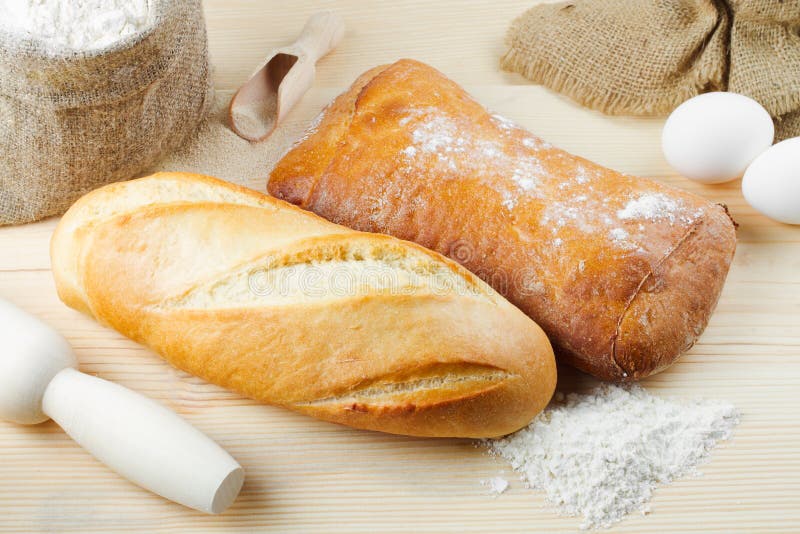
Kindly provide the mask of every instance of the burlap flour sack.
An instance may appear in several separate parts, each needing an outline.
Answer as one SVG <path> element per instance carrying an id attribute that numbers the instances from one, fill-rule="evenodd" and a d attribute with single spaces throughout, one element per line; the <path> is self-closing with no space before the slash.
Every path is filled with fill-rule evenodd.
<path id="1" fill-rule="evenodd" d="M 169 150 L 181 144 L 194 129 L 212 102 L 205 29 L 200 0 L 158 0 L 153 3 L 155 17 L 153 25 L 143 33 L 118 42 L 109 49 L 91 52 L 47 49 L 38 42 L 20 40 L 18 36 L 0 32 L 0 224 L 23 223 L 62 213 L 82 194 L 102 184 L 130 178 L 151 165 Z"/>
<path id="2" fill-rule="evenodd" d="M 568 95 L 582 104 L 610 114 L 665 115 L 686 99 L 705 91 L 726 90 L 751 96 L 763 104 L 776 120 L 778 139 L 800 135 L 800 0 L 574 0 L 567 2 L 539 5 L 526 12 L 512 24 L 508 36 L 509 49 L 502 60 L 503 68 L 520 73 L 536 82 Z"/>

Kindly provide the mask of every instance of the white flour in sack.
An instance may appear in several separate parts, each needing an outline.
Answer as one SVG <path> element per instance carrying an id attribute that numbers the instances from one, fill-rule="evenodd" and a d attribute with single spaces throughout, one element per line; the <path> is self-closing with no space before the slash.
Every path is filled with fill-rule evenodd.
<path id="1" fill-rule="evenodd" d="M 38 40 L 52 49 L 67 49 L 87 51 L 103 49 L 131 35 L 141 32 L 146 29 L 150 21 L 149 15 L 150 9 L 149 0 L 0 0 L 0 29 L 30 39 Z"/>

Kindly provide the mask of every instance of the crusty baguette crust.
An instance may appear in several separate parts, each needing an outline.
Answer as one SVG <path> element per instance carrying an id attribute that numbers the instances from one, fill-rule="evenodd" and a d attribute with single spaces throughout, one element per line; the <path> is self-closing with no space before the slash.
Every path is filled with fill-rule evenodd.
<path id="1" fill-rule="evenodd" d="M 561 359 L 603 379 L 634 380 L 659 372 L 692 346 L 705 327 L 717 301 L 736 247 L 734 225 L 724 208 L 698 197 L 651 181 L 615 172 L 553 147 L 501 117 L 492 115 L 438 71 L 416 61 L 403 60 L 365 72 L 347 91 L 335 99 L 301 141 L 275 166 L 268 185 L 270 193 L 345 226 L 364 231 L 379 232 L 415 242 L 459 261 L 528 314 L 547 332 Z"/>
<path id="2" fill-rule="evenodd" d="M 163 173 L 137 180 L 109 185 L 83 197 L 65 214 L 51 241 L 52 268 L 61 300 L 151 348 L 179 368 L 247 396 L 327 420 L 359 428 L 422 436 L 481 437 L 504 435 L 523 427 L 547 404 L 554 390 L 556 377 L 553 352 L 543 332 L 530 319 L 461 266 L 419 246 L 382 235 L 366 234 L 335 225 L 279 200 L 208 177 L 176 173 Z M 331 278 L 340 277 L 350 284 L 338 292 Z M 304 284 L 291 282 L 297 274 L 306 276 Z"/>

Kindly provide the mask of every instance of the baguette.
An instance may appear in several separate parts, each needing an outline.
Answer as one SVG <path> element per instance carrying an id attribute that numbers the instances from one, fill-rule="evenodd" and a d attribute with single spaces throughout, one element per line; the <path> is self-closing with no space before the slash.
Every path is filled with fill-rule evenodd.
<path id="1" fill-rule="evenodd" d="M 735 250 L 735 227 L 725 208 L 696 196 L 648 180 L 621 174 L 559 150 L 500 116 L 490 114 L 457 85 L 432 68 L 415 61 L 405 60 L 368 71 L 325 110 L 304 138 L 275 166 L 268 185 L 269 193 L 357 230 L 388 234 L 417 243 L 455 259 L 489 283 L 543 327 L 562 360 L 603 379 L 629 381 L 662 371 L 693 344 L 705 327 L 717 301 Z"/>
<path id="2" fill-rule="evenodd" d="M 109 185 L 82 197 L 58 224 L 51 245 L 52 267 L 60 299 L 158 353 L 176 367 L 254 399 L 353 427 L 418 436 L 484 437 L 504 435 L 525 426 L 547 404 L 555 388 L 555 359 L 546 336 L 535 323 L 463 267 L 419 246 L 390 237 L 360 233 L 326 221 L 279 200 L 208 177 L 175 173 L 162 173 L 137 180 Z"/>

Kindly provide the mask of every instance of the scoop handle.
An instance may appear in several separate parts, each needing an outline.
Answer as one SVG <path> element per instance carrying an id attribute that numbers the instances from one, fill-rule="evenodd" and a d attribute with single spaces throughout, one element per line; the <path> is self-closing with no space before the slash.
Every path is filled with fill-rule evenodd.
<path id="1" fill-rule="evenodd" d="M 208 513 L 220 513 L 232 503 L 240 491 L 244 478 L 244 470 L 227 452 L 176 414 L 150 399 L 118 385 L 68 368 L 58 373 L 48 386 L 43 399 L 43 411 L 54 420 L 77 442 L 104 464 L 138 485 L 175 502 Z"/>
<path id="2" fill-rule="evenodd" d="M 312 62 L 314 62 L 323 57 L 336 47 L 341 41 L 344 35 L 345 27 L 343 19 L 337 14 L 331 11 L 323 11 L 312 15 L 306 23 L 300 35 L 294 45 L 301 49 Z"/>

